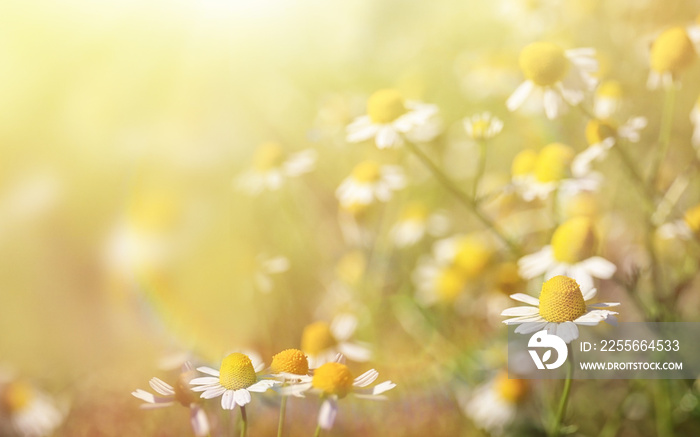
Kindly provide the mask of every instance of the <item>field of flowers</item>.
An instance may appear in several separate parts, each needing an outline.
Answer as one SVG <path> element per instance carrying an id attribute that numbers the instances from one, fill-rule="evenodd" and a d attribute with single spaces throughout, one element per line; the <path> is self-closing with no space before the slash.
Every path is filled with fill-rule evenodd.
<path id="1" fill-rule="evenodd" d="M 508 329 L 524 335 L 547 329 L 575 348 L 581 333 L 619 322 L 699 322 L 700 310 L 700 0 L 321 1 L 243 0 L 31 0 L 0 3 L 0 404 L 0 437 L 235 436 L 700 436 L 700 381 L 679 379 L 539 380 L 508 378 Z"/>

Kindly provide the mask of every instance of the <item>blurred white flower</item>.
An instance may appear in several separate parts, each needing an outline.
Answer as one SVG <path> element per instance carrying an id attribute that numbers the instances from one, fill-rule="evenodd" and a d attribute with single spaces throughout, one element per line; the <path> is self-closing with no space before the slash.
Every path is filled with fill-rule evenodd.
<path id="1" fill-rule="evenodd" d="M 450 225 L 450 221 L 448 217 L 441 213 L 436 212 L 432 213 L 429 210 L 424 204 L 417 202 L 413 202 L 404 207 L 397 222 L 393 226 L 390 231 L 390 235 L 395 245 L 399 248 L 404 248 L 415 244 L 422 240 L 426 234 L 437 236 L 443 235 L 448 229 Z"/>
<path id="2" fill-rule="evenodd" d="M 492 138 L 502 131 L 503 123 L 499 118 L 492 116 L 490 112 L 483 112 L 464 119 L 463 124 L 465 131 L 470 138 L 476 140 L 484 140 Z"/>
<path id="3" fill-rule="evenodd" d="M 287 153 L 279 143 L 273 142 L 267 142 L 260 145 L 254 156 L 252 168 L 239 175 L 235 181 L 235 186 L 241 190 L 251 195 L 256 195 L 266 190 L 274 191 L 282 187 L 286 179 L 296 177 L 309 172 L 313 170 L 317 159 L 316 150 L 308 149 L 294 153 Z"/>
<path id="4" fill-rule="evenodd" d="M 682 27 L 676 26 L 663 31 L 652 44 L 649 55 L 650 59 L 650 71 L 647 83 L 647 87 L 652 90 L 661 87 L 667 89 L 679 85 L 679 74 L 689 66 L 697 56 L 694 49 L 693 44 L 686 30 Z"/>
<path id="5" fill-rule="evenodd" d="M 340 314 L 334 318 L 330 325 L 323 321 L 318 321 L 306 326 L 302 332 L 301 349 L 308 357 L 309 366 L 313 368 L 334 360 L 339 352 L 353 361 L 360 362 L 370 361 L 372 355 L 368 346 L 362 343 L 349 341 L 357 328 L 358 320 L 353 314 Z"/>
<path id="6" fill-rule="evenodd" d="M 607 80 L 600 83 L 595 92 L 594 97 L 594 107 L 593 109 L 595 116 L 601 119 L 608 119 L 616 113 L 622 105 L 623 90 L 621 85 L 618 81 L 612 80 Z"/>
<path id="7" fill-rule="evenodd" d="M 463 412 L 472 420 L 477 427 L 486 431 L 493 435 L 501 435 L 514 419 L 517 412 L 518 404 L 524 400 L 528 390 L 527 381 L 518 379 L 509 379 L 507 372 L 501 371 L 494 378 L 470 391 L 459 392 L 457 397 Z"/>
<path id="8" fill-rule="evenodd" d="M 586 128 L 586 138 L 589 144 L 588 148 L 582 152 L 576 155 L 572 162 L 571 168 L 573 176 L 584 177 L 591 173 L 591 163 L 594 161 L 599 161 L 605 158 L 608 152 L 616 143 L 617 139 L 624 139 L 631 142 L 638 142 L 640 138 L 640 130 L 647 126 L 647 121 L 645 117 L 635 117 L 630 119 L 621 126 L 617 127 L 609 120 L 605 121 L 596 119 L 590 120 Z"/>
<path id="9" fill-rule="evenodd" d="M 373 161 L 364 161 L 357 165 L 348 177 L 342 181 L 336 192 L 336 197 L 339 199 L 341 206 L 348 208 L 360 205 L 368 205 L 374 202 L 375 200 L 385 202 L 391 199 L 393 192 L 404 188 L 406 184 L 405 176 L 401 167 L 389 165 L 382 165 Z"/>
<path id="10" fill-rule="evenodd" d="M 274 283 L 272 276 L 288 271 L 290 266 L 289 260 L 283 256 L 269 256 L 266 254 L 260 254 L 257 258 L 257 268 L 254 274 L 254 281 L 257 289 L 264 293 L 268 293 L 272 291 Z"/>
<path id="11" fill-rule="evenodd" d="M 24 437 L 40 437 L 52 435 L 57 427 L 64 421 L 65 410 L 50 396 L 25 380 L 17 379 L 0 380 L 0 435 L 11 435 L 15 434 Z"/>

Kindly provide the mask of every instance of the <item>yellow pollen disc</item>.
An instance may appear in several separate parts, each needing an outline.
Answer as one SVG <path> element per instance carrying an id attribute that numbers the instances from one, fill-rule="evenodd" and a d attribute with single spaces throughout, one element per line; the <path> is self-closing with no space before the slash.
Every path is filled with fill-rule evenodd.
<path id="1" fill-rule="evenodd" d="M 195 376 L 193 371 L 191 371 L 180 374 L 174 387 L 175 395 L 175 400 L 184 406 L 189 407 L 193 403 L 201 402 L 201 398 L 191 390 L 189 382 Z"/>
<path id="2" fill-rule="evenodd" d="M 359 164 L 353 169 L 352 173 L 352 177 L 356 182 L 361 183 L 371 183 L 379 181 L 381 174 L 381 169 L 380 165 L 376 162 L 372 161 L 364 161 Z"/>
<path id="3" fill-rule="evenodd" d="M 527 46 L 521 51 L 519 61 L 520 67 L 526 78 L 540 86 L 551 86 L 563 79 L 567 72 L 570 66 L 569 62 L 565 55 L 564 50 L 555 44 L 547 42 L 536 42 Z"/>
<path id="4" fill-rule="evenodd" d="M 306 326 L 302 334 L 301 347 L 303 351 L 312 355 L 315 355 L 336 345 L 336 341 L 332 334 L 328 323 L 321 321 L 319 321 Z"/>
<path id="5" fill-rule="evenodd" d="M 367 103 L 367 112 L 372 122 L 380 124 L 390 123 L 405 113 L 406 109 L 404 100 L 402 96 L 397 90 L 391 89 L 382 89 L 371 95 Z"/>
<path id="6" fill-rule="evenodd" d="M 677 73 L 689 66 L 695 57 L 695 53 L 693 45 L 684 28 L 680 27 L 673 27 L 663 32 L 652 45 L 650 55 L 651 69 L 660 73 L 666 72 Z"/>
<path id="7" fill-rule="evenodd" d="M 570 147 L 560 143 L 553 143 L 546 146 L 540 151 L 535 164 L 534 172 L 536 180 L 543 183 L 552 182 L 557 182 L 570 176 L 570 166 L 575 154 Z"/>
<path id="8" fill-rule="evenodd" d="M 530 149 L 525 149 L 517 154 L 512 162 L 511 171 L 512 176 L 523 176 L 532 173 L 534 170 L 537 159 L 537 154 L 534 150 Z"/>
<path id="9" fill-rule="evenodd" d="M 586 313 L 586 305 L 584 301 L 582 293 L 578 284 L 575 280 L 564 276 L 555 276 L 544 283 L 539 298 L 539 312 L 542 317 L 549 322 L 558 323 L 562 323 L 568 321 L 573 321 Z"/>
<path id="10" fill-rule="evenodd" d="M 581 192 L 574 196 L 568 203 L 566 207 L 566 213 L 568 217 L 576 217 L 578 216 L 592 218 L 598 216 L 599 206 L 595 196 L 589 192 Z"/>
<path id="11" fill-rule="evenodd" d="M 575 264 L 592 257 L 595 253 L 598 240 L 594 228 L 592 220 L 587 217 L 574 217 L 561 224 L 555 231 L 552 237 L 551 243 L 554 257 L 557 261 L 569 264 Z"/>
<path id="12" fill-rule="evenodd" d="M 244 354 L 240 353 L 232 353 L 223 359 L 220 369 L 220 374 L 219 381 L 222 386 L 229 390 L 236 390 L 246 388 L 256 383 L 257 379 L 255 371 L 250 358 Z"/>
<path id="13" fill-rule="evenodd" d="M 332 395 L 336 395 L 340 398 L 345 397 L 351 389 L 354 381 L 353 376 L 349 369 L 346 365 L 334 362 L 329 362 L 314 370 L 314 375 L 312 381 L 312 386 L 317 389 L 321 390 L 325 394 Z"/>
<path id="14" fill-rule="evenodd" d="M 621 98 L 623 94 L 622 86 L 618 81 L 612 80 L 607 80 L 599 85 L 596 91 L 596 95 L 597 97 L 617 99 Z"/>
<path id="15" fill-rule="evenodd" d="M 486 138 L 491 124 L 490 120 L 483 119 L 479 119 L 479 120 L 471 122 L 472 133 L 471 134 L 472 138 L 477 139 L 484 139 Z"/>
<path id="16" fill-rule="evenodd" d="M 306 355 L 301 351 L 297 349 L 287 349 L 273 356 L 271 367 L 272 373 L 276 374 L 279 373 L 286 373 L 298 375 L 304 375 L 308 374 L 308 361 Z"/>
<path id="17" fill-rule="evenodd" d="M 588 144 L 591 145 L 599 143 L 608 138 L 615 138 L 617 134 L 617 129 L 613 122 L 593 119 L 588 122 L 585 130 L 585 134 Z"/>
<path id="18" fill-rule="evenodd" d="M 29 405 L 33 398 L 33 389 L 27 384 L 20 381 L 16 381 L 8 384 L 5 388 L 0 399 L 1 404 L 4 409 L 10 413 L 22 410 Z"/>
<path id="19" fill-rule="evenodd" d="M 517 403 L 522 400 L 527 393 L 528 389 L 528 385 L 526 380 L 518 379 L 508 379 L 508 375 L 507 372 L 500 372 L 495 380 L 495 388 L 501 398 L 511 403 Z"/>
<path id="20" fill-rule="evenodd" d="M 253 168 L 261 173 L 279 167 L 283 164 L 285 157 L 285 153 L 281 145 L 275 142 L 266 142 L 259 146 L 254 157 Z"/>
<path id="21" fill-rule="evenodd" d="M 480 240 L 476 238 L 467 236 L 461 239 L 458 244 L 457 251 L 454 261 L 454 266 L 459 269 L 462 274 L 467 278 L 475 278 L 482 273 L 491 260 L 492 250 Z"/>
<path id="22" fill-rule="evenodd" d="M 429 213 L 428 209 L 422 203 L 415 202 L 406 206 L 402 211 L 400 217 L 400 221 L 415 221 L 424 222 L 427 218 Z"/>
<path id="23" fill-rule="evenodd" d="M 466 280 L 463 274 L 457 269 L 453 267 L 447 267 L 438 273 L 435 279 L 435 289 L 437 294 L 441 301 L 452 302 L 461 294 L 466 284 Z"/>
<path id="24" fill-rule="evenodd" d="M 686 211 L 684 216 L 684 220 L 687 225 L 695 234 L 700 235 L 700 204 L 699 204 L 691 208 Z"/>

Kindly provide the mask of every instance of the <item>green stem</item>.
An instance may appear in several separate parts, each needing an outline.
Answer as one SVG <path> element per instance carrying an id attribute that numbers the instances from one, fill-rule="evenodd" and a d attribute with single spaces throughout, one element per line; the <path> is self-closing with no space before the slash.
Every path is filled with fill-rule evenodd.
<path id="1" fill-rule="evenodd" d="M 314 437 L 319 437 L 321 433 L 321 428 L 320 424 L 318 424 L 314 433 Z"/>
<path id="2" fill-rule="evenodd" d="M 283 429 L 286 410 L 286 406 L 288 398 L 288 396 L 283 396 L 281 402 L 280 408 L 280 412 L 278 424 L 278 428 L 277 437 L 281 437 L 283 434 Z M 285 384 L 281 385 L 284 389 Z"/>
<path id="3" fill-rule="evenodd" d="M 241 431 L 240 436 L 242 437 L 246 437 L 247 431 L 247 416 L 245 406 L 240 406 L 241 412 Z"/>
<path id="4" fill-rule="evenodd" d="M 550 437 L 559 437 L 561 425 L 565 414 L 570 392 L 574 367 L 573 352 L 573 348 L 571 343 L 567 344 L 568 354 L 568 362 L 566 378 L 556 417 L 550 433 Z"/>
<path id="5" fill-rule="evenodd" d="M 472 197 L 474 200 L 475 205 L 478 194 L 478 188 L 485 169 L 486 155 L 486 144 L 484 140 L 478 141 L 479 153 L 479 158 L 477 168 L 473 185 Z"/>
<path id="6" fill-rule="evenodd" d="M 660 167 L 666 156 L 669 148 L 672 130 L 676 91 L 675 87 L 670 87 L 665 93 L 664 104 L 661 123 L 659 131 L 659 135 L 657 153 L 654 159 L 649 179 L 651 187 L 654 188 L 658 179 L 658 175 Z"/>
<path id="7" fill-rule="evenodd" d="M 436 179 L 450 192 L 486 226 L 502 240 L 516 256 L 519 256 L 522 252 L 518 245 L 512 241 L 499 230 L 496 227 L 495 223 L 492 221 L 479 209 L 474 200 L 469 198 L 455 183 L 446 176 L 438 166 L 433 163 L 429 157 L 414 144 L 410 142 L 406 142 L 407 147 L 431 172 Z"/>

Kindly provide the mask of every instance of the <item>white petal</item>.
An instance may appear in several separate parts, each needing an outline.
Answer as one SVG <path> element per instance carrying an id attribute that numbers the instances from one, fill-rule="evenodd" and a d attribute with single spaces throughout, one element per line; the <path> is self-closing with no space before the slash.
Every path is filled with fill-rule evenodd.
<path id="1" fill-rule="evenodd" d="M 507 325 L 520 324 L 536 322 L 539 322 L 544 319 L 538 314 L 535 315 L 515 317 L 510 319 L 504 320 L 503 323 Z"/>
<path id="2" fill-rule="evenodd" d="M 579 337 L 579 332 L 578 328 L 574 322 L 569 321 L 559 324 L 556 334 L 566 342 L 564 343 L 569 343 Z"/>
<path id="3" fill-rule="evenodd" d="M 235 403 L 241 406 L 245 406 L 246 404 L 250 403 L 251 399 L 251 395 L 247 389 L 241 389 L 233 391 Z"/>
<path id="4" fill-rule="evenodd" d="M 552 120 L 556 118 L 563 113 L 567 109 L 562 98 L 557 92 L 547 87 L 544 92 L 544 96 L 543 101 L 545 113 L 548 119 Z"/>
<path id="5" fill-rule="evenodd" d="M 369 117 L 361 117 L 347 127 L 347 132 L 346 141 L 351 142 L 359 142 L 367 140 L 375 136 L 378 130 L 379 126 L 372 123 Z"/>
<path id="6" fill-rule="evenodd" d="M 276 381 L 268 380 L 261 380 L 248 387 L 247 390 L 253 392 L 265 392 L 271 387 L 275 385 Z"/>
<path id="7" fill-rule="evenodd" d="M 515 300 L 518 301 L 530 304 L 530 305 L 539 306 L 539 301 L 537 298 L 521 293 L 516 293 L 511 295 L 510 294 L 510 298 Z"/>
<path id="8" fill-rule="evenodd" d="M 208 389 L 203 392 L 200 397 L 204 399 L 211 399 L 220 396 L 226 392 L 227 391 L 224 387 L 221 386 Z M 198 391 L 194 389 L 193 387 L 193 391 Z"/>
<path id="9" fill-rule="evenodd" d="M 153 377 L 149 382 L 149 385 L 157 392 L 162 395 L 166 396 L 170 396 L 175 394 L 173 387 L 158 378 Z"/>
<path id="10" fill-rule="evenodd" d="M 222 408 L 226 410 L 230 410 L 234 409 L 236 404 L 234 396 L 235 392 L 232 390 L 225 390 L 221 399 L 221 404 Z"/>
<path id="11" fill-rule="evenodd" d="M 191 380 L 190 381 L 190 385 L 207 385 L 216 384 L 219 382 L 219 378 L 213 377 L 198 377 L 200 378 L 195 378 Z"/>
<path id="12" fill-rule="evenodd" d="M 337 413 L 337 404 L 335 399 L 331 398 L 325 400 L 322 405 L 320 409 L 318 419 L 318 423 L 322 429 L 327 430 L 331 429 L 335 420 Z"/>
<path id="13" fill-rule="evenodd" d="M 208 435 L 210 430 L 209 423 L 207 416 L 204 410 L 198 406 L 194 405 L 190 410 L 190 421 L 193 431 L 197 437 L 204 437 Z"/>
<path id="14" fill-rule="evenodd" d="M 375 381 L 380 374 L 374 369 L 372 369 L 355 378 L 352 386 L 359 387 L 365 387 Z"/>
<path id="15" fill-rule="evenodd" d="M 616 271 L 616 266 L 611 262 L 599 256 L 589 258 L 581 263 L 588 272 L 592 276 L 603 279 L 608 279 L 612 277 Z"/>
<path id="16" fill-rule="evenodd" d="M 379 149 L 390 148 L 400 144 L 400 135 L 395 131 L 393 127 L 388 125 L 383 127 L 377 132 L 376 139 L 376 144 Z"/>
<path id="17" fill-rule="evenodd" d="M 355 331 L 357 326 L 358 322 L 357 318 L 353 315 L 348 313 L 343 313 L 345 314 L 340 314 L 334 318 L 330 326 L 331 332 L 336 340 L 340 341 L 344 341 L 350 338 Z"/>
<path id="18" fill-rule="evenodd" d="M 372 388 L 372 395 L 379 395 L 396 387 L 396 384 L 390 381 L 385 381 L 381 383 Z"/>
<path id="19" fill-rule="evenodd" d="M 219 371 L 211 368 L 209 367 L 198 367 L 197 370 L 201 372 L 218 378 L 220 375 Z"/>
<path id="20" fill-rule="evenodd" d="M 532 322 L 523 324 L 519 326 L 515 329 L 515 333 L 524 334 L 530 334 L 542 330 L 547 324 L 546 320 L 541 322 Z"/>
<path id="21" fill-rule="evenodd" d="M 551 267 L 554 261 L 552 253 L 552 249 L 549 245 L 542 248 L 540 251 L 524 256 L 518 260 L 519 275 L 525 279 L 531 279 L 544 273 Z"/>
<path id="22" fill-rule="evenodd" d="M 505 310 L 501 313 L 501 316 L 524 316 L 533 315 L 539 313 L 539 308 L 531 306 L 521 306 L 519 307 L 515 307 L 509 308 Z"/>
<path id="23" fill-rule="evenodd" d="M 584 301 L 588 301 L 594 298 L 597 294 L 597 290 L 596 288 L 593 288 L 589 289 L 583 293 L 583 297 Z"/>
<path id="24" fill-rule="evenodd" d="M 372 354 L 370 349 L 357 343 L 344 342 L 337 345 L 338 349 L 343 355 L 347 356 L 350 360 L 358 362 L 365 362 L 371 359 Z"/>
<path id="25" fill-rule="evenodd" d="M 533 82 L 528 80 L 519 85 L 516 89 L 511 95 L 506 102 L 506 106 L 510 111 L 514 111 L 520 107 L 531 93 L 535 86 Z"/>

